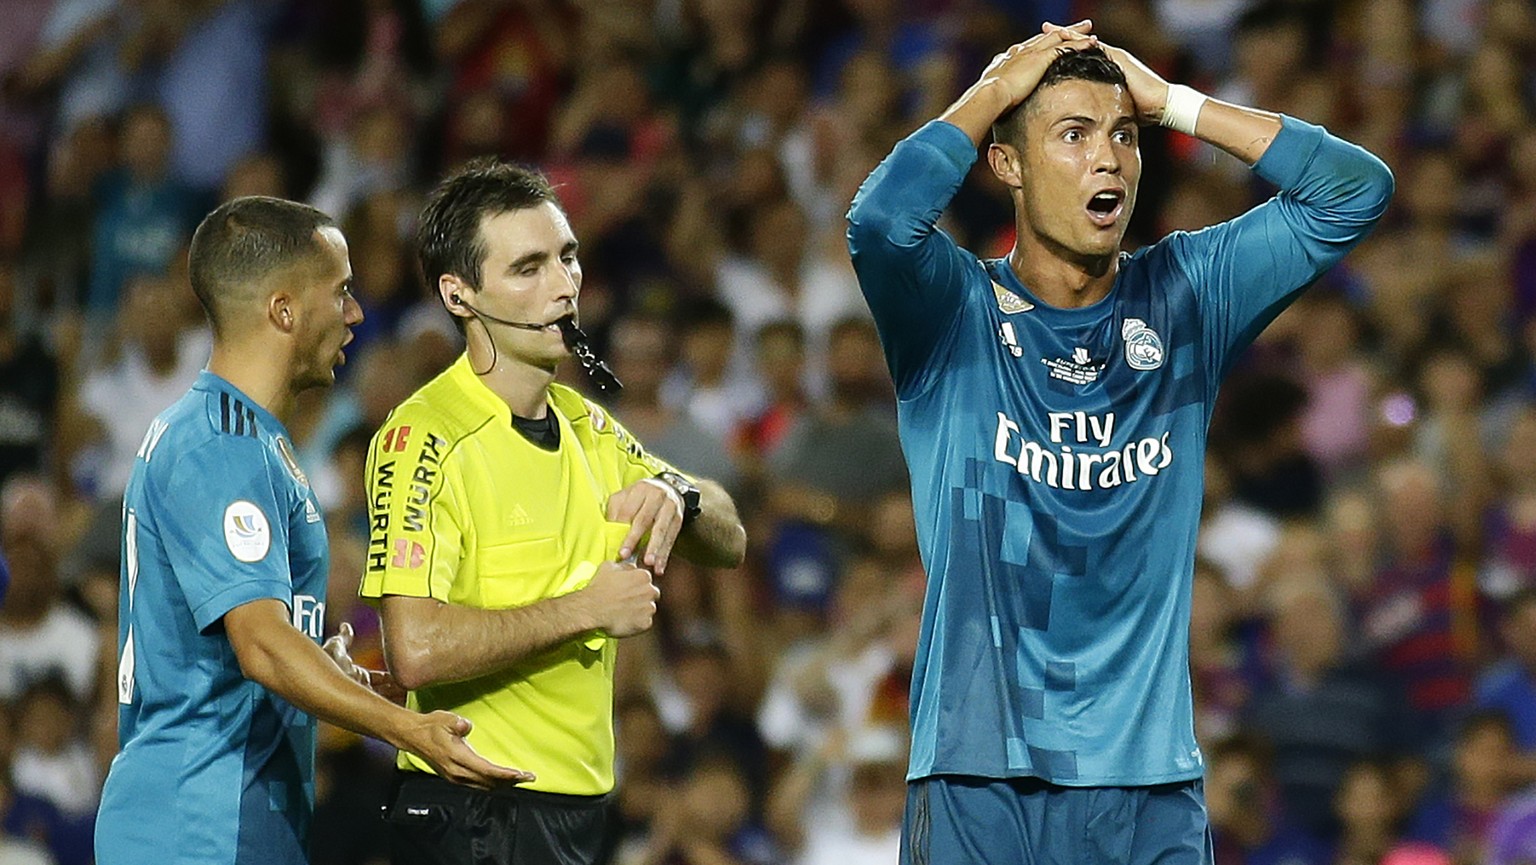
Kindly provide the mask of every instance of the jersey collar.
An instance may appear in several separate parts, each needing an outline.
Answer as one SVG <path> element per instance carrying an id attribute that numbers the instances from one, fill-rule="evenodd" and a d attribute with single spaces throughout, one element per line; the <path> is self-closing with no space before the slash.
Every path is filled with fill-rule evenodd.
<path id="1" fill-rule="evenodd" d="M 507 402 L 492 391 L 474 371 L 466 351 L 447 370 L 446 375 L 474 409 L 483 416 L 500 419 L 510 428 L 513 414 Z M 578 393 L 553 383 L 546 391 L 546 402 L 573 423 L 590 413 L 587 405 Z"/>
<path id="2" fill-rule="evenodd" d="M 1051 324 L 1072 325 L 1086 324 L 1099 320 L 1109 310 L 1113 309 L 1119 290 L 1119 284 L 1126 258 L 1122 253 L 1120 263 L 1121 267 L 1110 290 L 1105 297 L 1087 307 L 1067 308 L 1053 306 L 1043 301 L 1024 285 L 1012 267 L 1007 257 L 985 260 L 984 266 L 990 278 L 1008 290 L 1030 301 L 1035 307 L 1027 314 L 1042 319 Z"/>
<path id="3" fill-rule="evenodd" d="M 287 436 L 287 430 L 283 423 L 253 399 L 223 377 L 204 369 L 200 373 L 192 389 L 212 393 L 226 393 L 242 402 L 255 414 L 258 427 L 266 430 L 275 435 Z"/>

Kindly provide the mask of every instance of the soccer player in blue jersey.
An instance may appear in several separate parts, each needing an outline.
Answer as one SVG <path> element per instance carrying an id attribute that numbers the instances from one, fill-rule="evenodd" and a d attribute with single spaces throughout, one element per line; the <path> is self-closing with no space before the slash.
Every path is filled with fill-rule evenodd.
<path id="1" fill-rule="evenodd" d="M 189 392 L 153 422 L 137 454 L 124 502 L 117 689 L 121 748 L 106 780 L 96 826 L 96 855 L 100 865 L 302 863 L 314 804 L 315 718 L 378 737 L 423 758 L 450 778 L 476 787 L 530 781 L 532 775 L 490 764 L 463 742 L 469 723 L 451 712 L 414 713 L 375 693 L 338 644 L 321 649 L 329 552 L 324 523 L 283 423 L 299 391 L 332 384 L 351 330 L 363 317 L 350 292 L 351 272 L 345 240 L 328 216 L 308 206 L 270 198 L 234 199 L 209 215 L 195 233 L 190 250 L 190 281 L 214 328 L 215 345 L 207 368 Z"/>
<path id="2" fill-rule="evenodd" d="M 864 183 L 849 210 L 848 245 L 898 389 L 901 436 L 911 475 L 922 553 L 930 579 L 912 688 L 912 742 L 903 858 L 908 863 L 1204 863 L 1211 859 L 1188 672 L 1189 607 L 1207 425 L 1221 378 L 1258 331 L 1367 233 L 1386 208 L 1394 184 L 1389 170 L 1371 154 L 1303 121 L 1212 100 L 1162 79 L 1122 50 L 1099 45 L 1085 22 L 1045 32 L 1002 53 L 946 112 L 902 141 Z M 1127 256 L 1119 251 L 1140 176 L 1139 125 L 1160 122 L 1240 157 L 1280 192 L 1233 221 L 1192 233 L 1179 232 Z M 989 136 L 987 163 L 1014 201 L 1017 242 L 1007 257 L 985 261 L 959 247 L 935 224 Z"/>

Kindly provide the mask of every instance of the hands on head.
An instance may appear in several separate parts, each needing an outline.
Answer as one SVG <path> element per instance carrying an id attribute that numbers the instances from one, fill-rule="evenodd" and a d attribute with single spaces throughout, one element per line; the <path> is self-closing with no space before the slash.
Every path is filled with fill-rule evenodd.
<path id="1" fill-rule="evenodd" d="M 1042 24 L 1042 33 L 1015 45 L 995 57 L 983 73 L 982 79 L 995 78 L 1008 94 L 1010 108 L 1023 102 L 1036 88 L 1050 64 L 1063 53 L 1097 47 L 1101 49 L 1119 66 L 1126 76 L 1129 93 L 1136 108 L 1139 121 L 1147 125 L 1159 122 L 1167 98 L 1168 82 L 1127 51 L 1103 42 L 1092 33 L 1093 21 L 1086 19 L 1071 25 Z"/>

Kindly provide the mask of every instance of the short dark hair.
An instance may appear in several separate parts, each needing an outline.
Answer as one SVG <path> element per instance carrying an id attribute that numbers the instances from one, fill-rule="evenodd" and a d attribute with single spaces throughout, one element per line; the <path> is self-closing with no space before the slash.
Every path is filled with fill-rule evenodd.
<path id="1" fill-rule="evenodd" d="M 418 260 L 428 289 L 435 297 L 440 277 L 451 273 L 477 289 L 481 283 L 483 263 L 487 253 L 479 228 L 484 217 L 535 207 L 547 201 L 562 206 L 549 179 L 538 170 L 487 157 L 472 160 L 444 179 L 430 194 L 419 221 L 417 232 Z M 462 333 L 467 322 L 455 315 L 454 321 Z"/>
<path id="2" fill-rule="evenodd" d="M 1128 87 L 1124 71 L 1101 48 L 1096 46 L 1080 50 L 1064 52 L 1053 60 L 1030 95 L 995 121 L 992 128 L 993 140 L 998 143 L 1018 144 L 1022 138 L 1025 108 L 1035 96 L 1047 87 L 1064 81 L 1080 80 Z"/>
<path id="3" fill-rule="evenodd" d="M 194 233 L 189 252 L 189 277 L 192 289 L 201 303 L 216 334 L 221 334 L 230 301 L 249 297 L 247 289 L 272 274 L 290 267 L 317 254 L 319 247 L 315 239 L 317 230 L 337 225 L 331 217 L 318 209 L 296 202 L 264 196 L 248 196 L 233 199 L 221 205 L 205 217 Z"/>

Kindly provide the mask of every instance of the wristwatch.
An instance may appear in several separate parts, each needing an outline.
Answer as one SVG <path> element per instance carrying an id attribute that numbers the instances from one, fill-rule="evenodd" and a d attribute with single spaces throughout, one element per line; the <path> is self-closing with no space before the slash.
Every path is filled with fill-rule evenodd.
<path id="1" fill-rule="evenodd" d="M 683 505 L 683 523 L 685 527 L 693 522 L 701 513 L 701 493 L 699 488 L 691 481 L 680 473 L 669 471 L 664 471 L 657 475 L 656 479 L 666 484 L 678 493 Z"/>

